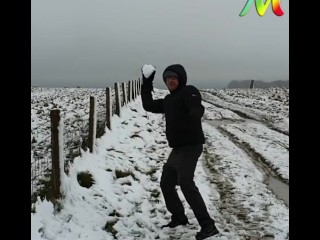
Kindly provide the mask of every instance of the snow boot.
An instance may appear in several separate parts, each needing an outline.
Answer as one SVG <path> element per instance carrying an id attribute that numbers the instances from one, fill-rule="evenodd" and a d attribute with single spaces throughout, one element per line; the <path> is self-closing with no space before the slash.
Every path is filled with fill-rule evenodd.
<path id="1" fill-rule="evenodd" d="M 200 231 L 196 235 L 196 239 L 199 240 L 205 239 L 209 237 L 213 236 L 219 233 L 218 229 L 216 228 L 214 224 L 209 224 L 204 226 L 203 226 Z"/>
<path id="2" fill-rule="evenodd" d="M 189 222 L 187 218 L 188 217 L 183 217 L 185 218 L 176 219 L 172 219 L 168 224 L 164 225 L 161 226 L 161 230 L 162 229 L 166 227 L 174 228 L 180 225 L 185 225 L 189 224 Z"/>

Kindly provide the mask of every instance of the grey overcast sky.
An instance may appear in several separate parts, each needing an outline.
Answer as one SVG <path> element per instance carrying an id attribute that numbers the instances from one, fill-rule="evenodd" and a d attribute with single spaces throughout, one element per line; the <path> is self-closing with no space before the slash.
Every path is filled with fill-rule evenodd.
<path id="1" fill-rule="evenodd" d="M 31 86 L 64 87 L 112 87 L 115 82 L 124 82 L 141 78 L 141 67 L 145 64 L 153 64 L 157 70 L 154 81 L 157 88 L 165 88 L 162 76 L 163 69 L 171 64 L 180 63 L 185 67 L 188 77 L 188 83 L 201 88 L 216 88 L 225 87 L 232 80 L 246 80 L 250 79 L 267 81 L 280 80 L 289 80 L 289 0 L 280 0 L 280 5 L 285 14 L 281 17 L 274 15 L 270 4 L 263 17 L 258 14 L 254 3 L 246 16 L 240 17 L 240 13 L 248 1 L 246 0 L 84 0 L 31 0 Z"/>

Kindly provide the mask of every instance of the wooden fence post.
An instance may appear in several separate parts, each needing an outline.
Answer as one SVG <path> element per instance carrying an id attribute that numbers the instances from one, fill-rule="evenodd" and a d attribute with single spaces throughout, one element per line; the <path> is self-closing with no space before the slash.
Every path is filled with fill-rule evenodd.
<path id="1" fill-rule="evenodd" d="M 94 96 L 90 96 L 90 104 L 89 121 L 89 133 L 88 144 L 88 148 L 89 148 L 91 153 L 92 153 L 94 148 L 96 137 L 96 132 L 97 126 L 96 128 L 97 123 L 96 114 L 96 99 Z"/>
<path id="2" fill-rule="evenodd" d="M 120 118 L 121 116 L 121 110 L 120 95 L 119 83 L 115 83 L 115 99 L 116 103 L 115 107 L 116 105 L 115 114 L 117 114 Z"/>
<path id="3" fill-rule="evenodd" d="M 122 91 L 123 101 L 123 105 L 122 106 L 126 105 L 127 103 L 127 97 L 126 84 L 124 81 L 122 84 Z"/>
<path id="4" fill-rule="evenodd" d="M 128 89 L 128 101 L 131 102 L 132 98 L 132 84 L 131 79 L 128 84 L 129 84 Z"/>
<path id="5" fill-rule="evenodd" d="M 250 87 L 250 89 L 254 89 L 254 80 L 251 80 Z"/>
<path id="6" fill-rule="evenodd" d="M 133 102 L 134 98 L 134 82 L 135 81 L 131 80 L 131 99 Z"/>
<path id="7" fill-rule="evenodd" d="M 138 81 L 138 94 L 139 96 L 141 92 L 139 91 L 141 90 L 140 87 L 140 79 L 139 77 L 137 83 Z"/>
<path id="8" fill-rule="evenodd" d="M 50 111 L 51 123 L 51 143 L 52 153 L 51 151 L 52 159 L 52 187 L 53 197 L 54 199 L 58 199 L 61 195 L 60 187 L 61 185 L 61 175 L 60 171 L 64 171 L 63 153 L 61 152 L 63 148 L 63 134 L 62 123 L 60 115 L 60 110 L 58 109 L 53 109 Z M 61 166 L 60 162 L 62 162 Z"/>
<path id="9" fill-rule="evenodd" d="M 132 80 L 133 84 L 133 90 L 132 88 L 133 92 L 132 90 L 133 98 L 135 100 L 137 95 L 136 94 L 136 88 L 137 90 L 136 85 L 136 80 Z"/>
<path id="10" fill-rule="evenodd" d="M 107 87 L 106 90 L 106 126 L 107 126 L 110 131 L 111 129 L 111 125 L 112 109 L 112 95 L 111 88 Z"/>
<path id="11" fill-rule="evenodd" d="M 132 90 L 133 100 L 135 100 L 136 96 L 136 90 L 135 85 L 136 87 L 135 82 L 135 80 L 132 80 L 133 87 Z"/>
<path id="12" fill-rule="evenodd" d="M 138 94 L 138 83 L 136 79 L 135 81 L 135 98 L 137 98 Z"/>

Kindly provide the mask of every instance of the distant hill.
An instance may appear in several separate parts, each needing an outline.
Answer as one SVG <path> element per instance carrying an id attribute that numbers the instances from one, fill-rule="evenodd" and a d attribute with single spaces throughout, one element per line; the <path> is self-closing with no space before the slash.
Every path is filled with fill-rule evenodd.
<path id="1" fill-rule="evenodd" d="M 265 88 L 274 87 L 289 88 L 289 80 L 279 80 L 268 82 L 267 82 L 260 80 L 254 80 L 254 88 Z M 234 80 L 228 83 L 227 88 L 250 88 L 250 85 L 252 80 Z"/>

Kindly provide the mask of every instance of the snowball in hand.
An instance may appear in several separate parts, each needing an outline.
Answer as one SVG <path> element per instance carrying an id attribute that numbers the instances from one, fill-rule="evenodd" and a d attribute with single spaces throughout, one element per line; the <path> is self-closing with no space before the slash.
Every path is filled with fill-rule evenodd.
<path id="1" fill-rule="evenodd" d="M 145 64 L 142 68 L 142 72 L 145 77 L 146 78 L 147 78 L 155 71 L 155 67 L 151 65 L 147 64 Z"/>

